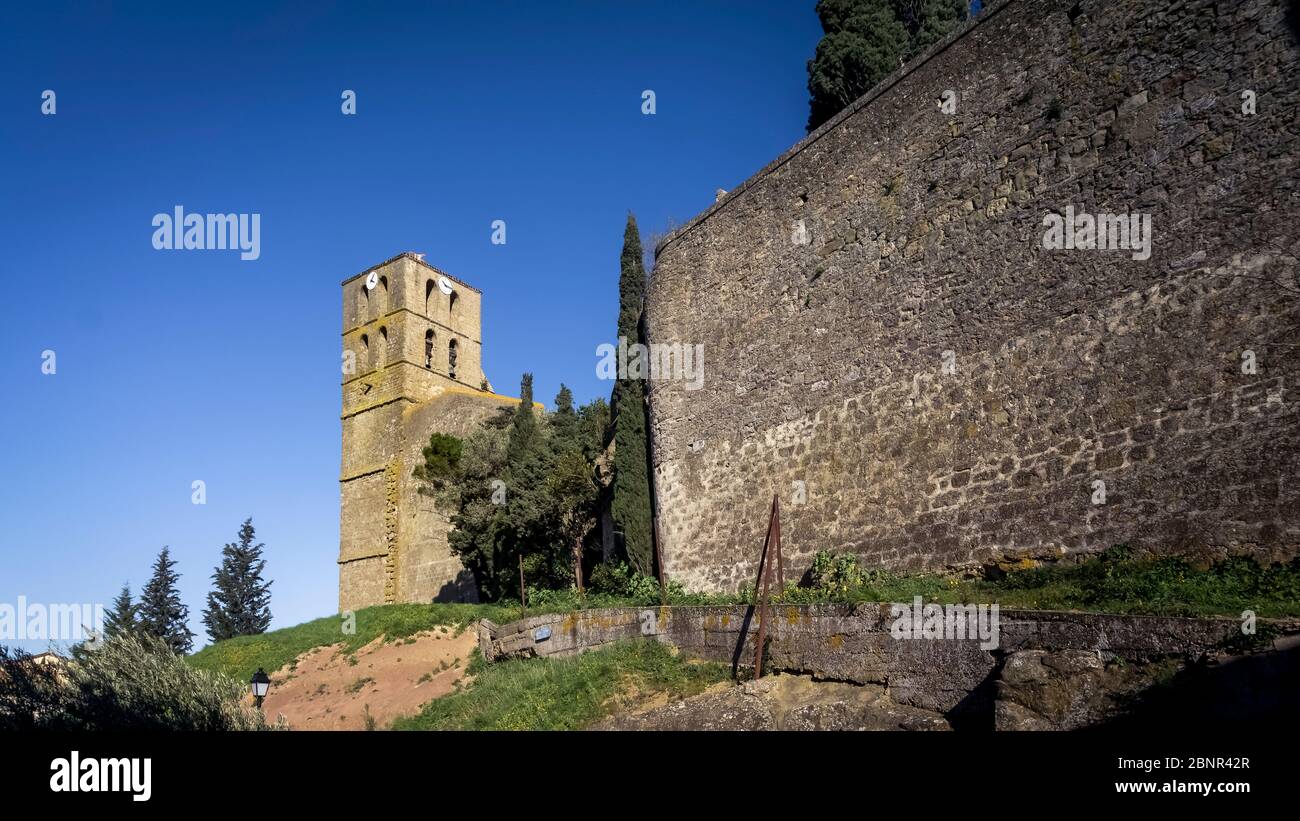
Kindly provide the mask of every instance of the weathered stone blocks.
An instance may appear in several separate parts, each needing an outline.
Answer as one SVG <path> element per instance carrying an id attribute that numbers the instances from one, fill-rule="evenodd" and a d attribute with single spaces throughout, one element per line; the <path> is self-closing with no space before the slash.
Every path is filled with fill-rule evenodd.
<path id="1" fill-rule="evenodd" d="M 970 567 L 1024 551 L 1094 552 L 1122 542 L 1155 550 L 1196 547 L 1273 559 L 1300 554 L 1300 405 L 1291 394 L 1299 379 L 1300 133 L 1300 52 L 1279 0 L 1084 3 L 1071 20 L 1072 0 L 1014 0 L 992 6 L 978 22 L 921 56 L 661 244 L 646 303 L 650 341 L 705 345 L 708 368 L 700 391 L 670 381 L 651 383 L 650 402 L 662 560 L 668 575 L 690 588 L 730 591 L 752 582 L 772 493 L 782 496 L 788 568 L 801 573 L 818 549 L 854 550 L 872 565 L 923 570 Z M 1045 250 L 1042 219 L 1069 207 L 1090 213 L 1143 214 L 1152 218 L 1151 256 L 1142 261 L 1125 251 Z M 945 88 L 957 91 L 957 114 L 948 117 L 931 104 Z M 1244 90 L 1257 97 L 1255 114 L 1242 113 Z M 793 502 L 796 481 L 807 490 L 802 504 Z"/>

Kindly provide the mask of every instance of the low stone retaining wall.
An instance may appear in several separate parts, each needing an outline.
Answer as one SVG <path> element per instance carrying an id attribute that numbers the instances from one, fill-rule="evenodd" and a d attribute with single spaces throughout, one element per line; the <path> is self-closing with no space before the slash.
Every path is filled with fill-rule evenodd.
<path id="1" fill-rule="evenodd" d="M 952 714 L 968 709 L 986 711 L 995 697 L 996 676 L 1008 657 L 1023 651 L 1062 653 L 1078 658 L 1079 651 L 1095 654 L 1100 664 L 1119 660 L 1141 664 L 1171 658 L 1193 661 L 1241 633 L 1239 620 L 1224 618 L 1206 619 L 1014 610 L 998 611 L 996 644 L 977 638 L 896 638 L 890 631 L 896 620 L 889 604 L 773 605 L 766 657 L 773 670 L 811 674 L 817 678 L 886 685 L 896 702 Z M 746 606 L 608 608 L 531 617 L 503 626 L 484 621 L 479 626 L 480 649 L 488 662 L 513 657 L 570 655 L 624 639 L 644 637 L 669 643 L 689 657 L 752 668 L 758 625 L 756 609 Z M 1273 622 L 1283 634 L 1300 632 L 1300 621 Z"/>

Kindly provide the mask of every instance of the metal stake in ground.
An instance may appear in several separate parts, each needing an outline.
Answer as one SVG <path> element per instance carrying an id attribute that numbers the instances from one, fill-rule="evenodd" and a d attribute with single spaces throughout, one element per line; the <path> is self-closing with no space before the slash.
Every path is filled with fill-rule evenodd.
<path id="1" fill-rule="evenodd" d="M 526 593 L 524 577 L 524 566 L 522 553 L 519 558 L 520 589 L 521 611 L 521 618 L 525 617 L 526 611 Z"/>
<path id="2" fill-rule="evenodd" d="M 766 634 L 767 612 L 770 603 L 771 559 L 770 550 L 775 552 L 777 564 L 781 565 L 780 538 L 779 505 L 778 495 L 774 494 L 771 511 L 769 526 L 760 558 L 759 577 L 761 581 L 761 595 L 759 591 L 759 581 L 756 580 L 755 594 L 759 601 L 759 626 L 755 659 L 755 679 L 761 678 Z M 783 569 L 781 575 L 783 585 Z"/>

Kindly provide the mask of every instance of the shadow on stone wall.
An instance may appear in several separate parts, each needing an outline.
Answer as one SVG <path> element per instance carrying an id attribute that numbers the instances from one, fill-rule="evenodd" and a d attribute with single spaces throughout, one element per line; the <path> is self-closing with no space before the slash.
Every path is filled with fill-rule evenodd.
<path id="1" fill-rule="evenodd" d="M 1218 663 L 1195 663 L 1181 670 L 1169 681 L 1157 684 L 1139 694 L 1129 703 L 1125 714 L 1087 729 L 1128 733 L 1154 730 L 1186 732 L 1190 726 L 1200 731 L 1253 729 L 1275 731 L 1281 727 L 1300 727 L 1300 644 L 1293 644 L 1288 649 L 1233 657 Z"/>
<path id="2" fill-rule="evenodd" d="M 465 568 L 458 572 L 456 578 L 443 584 L 436 595 L 432 598 L 433 603 L 478 603 L 476 582 L 471 572 Z"/>
<path id="3" fill-rule="evenodd" d="M 986 677 L 951 709 L 943 715 L 954 730 L 969 732 L 990 732 L 995 730 L 995 709 L 997 694 L 997 683 L 1001 675 L 1002 665 L 1000 662 Z"/>

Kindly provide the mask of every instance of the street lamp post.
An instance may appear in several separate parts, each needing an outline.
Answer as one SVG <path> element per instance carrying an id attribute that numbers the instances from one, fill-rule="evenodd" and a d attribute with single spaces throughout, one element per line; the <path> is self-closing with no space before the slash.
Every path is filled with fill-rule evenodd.
<path id="1" fill-rule="evenodd" d="M 263 669 L 259 667 L 250 682 L 256 708 L 260 710 L 262 707 L 263 700 L 269 689 L 270 683 L 270 679 Z"/>

